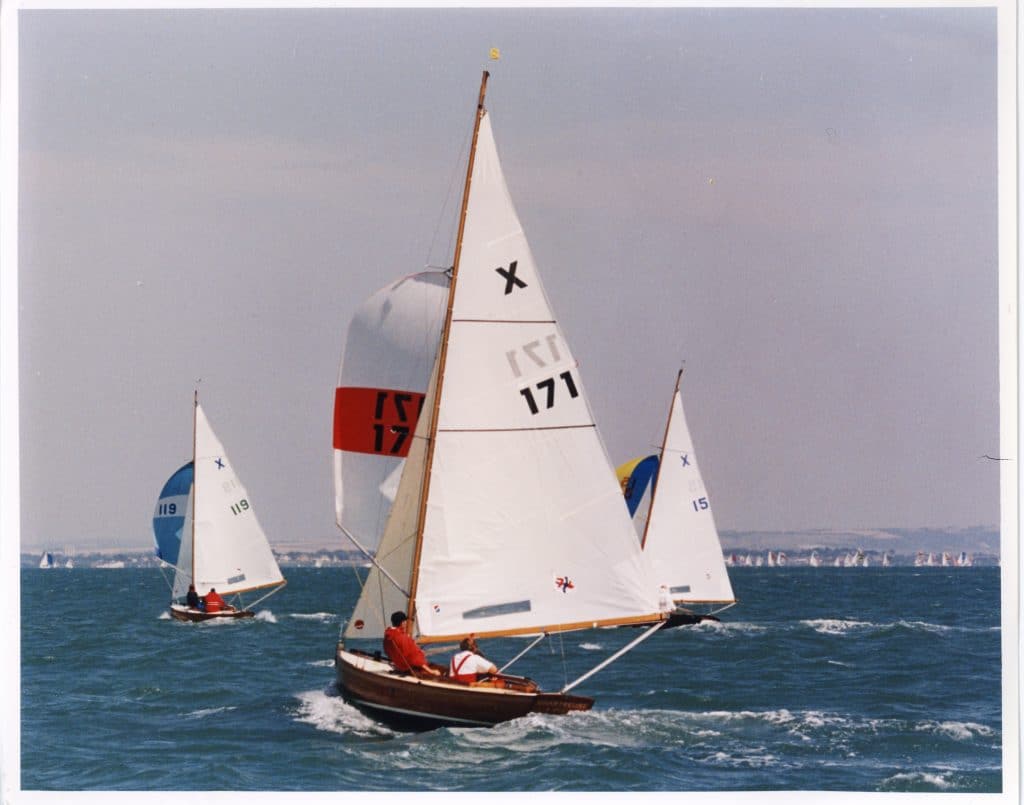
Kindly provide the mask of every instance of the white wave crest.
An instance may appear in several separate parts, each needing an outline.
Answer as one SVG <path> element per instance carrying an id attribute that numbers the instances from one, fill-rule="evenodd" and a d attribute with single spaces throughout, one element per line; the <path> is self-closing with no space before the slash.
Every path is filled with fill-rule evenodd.
<path id="1" fill-rule="evenodd" d="M 171 616 L 169 612 L 167 611 L 163 611 L 158 617 L 159 620 L 170 620 Z"/>
<path id="2" fill-rule="evenodd" d="M 881 785 L 882 789 L 886 790 L 894 788 L 898 790 L 908 786 L 928 785 L 940 790 L 945 790 L 951 788 L 953 784 L 948 780 L 949 774 L 937 774 L 925 772 L 912 772 L 908 773 L 899 773 L 884 780 Z"/>
<path id="3" fill-rule="evenodd" d="M 916 731 L 931 732 L 947 736 L 959 741 L 966 741 L 971 740 L 977 736 L 988 737 L 994 735 L 994 730 L 988 726 L 972 722 L 964 722 L 952 721 L 938 722 L 930 721 L 921 723 L 915 727 Z"/>
<path id="4" fill-rule="evenodd" d="M 585 642 L 580 644 L 579 648 L 583 650 L 590 651 L 599 651 L 603 650 L 603 646 L 599 644 L 593 643 Z"/>
<path id="5" fill-rule="evenodd" d="M 743 635 L 759 633 L 767 631 L 767 627 L 757 624 L 746 622 L 737 622 L 704 620 L 685 628 L 728 635 L 737 634 Z"/>
<path id="6" fill-rule="evenodd" d="M 221 706 L 223 707 L 209 708 L 197 710 L 185 714 L 184 718 L 194 719 L 198 719 L 237 709 L 233 706 Z"/>
<path id="7" fill-rule="evenodd" d="M 293 613 L 289 616 L 295 619 L 306 620 L 313 620 L 321 622 L 327 622 L 336 619 L 337 616 L 333 613 L 327 612 L 318 612 L 314 613 Z"/>
<path id="8" fill-rule="evenodd" d="M 339 734 L 352 734 L 366 736 L 394 735 L 393 731 L 381 724 L 367 717 L 337 694 L 332 695 L 330 688 L 326 690 L 307 691 L 297 694 L 299 706 L 295 721 L 311 725 L 318 730 Z"/>
<path id="9" fill-rule="evenodd" d="M 900 620 L 896 625 L 909 629 L 916 630 L 922 630 L 933 633 L 944 634 L 952 631 L 954 627 L 920 621 L 910 621 Z"/>
<path id="10" fill-rule="evenodd" d="M 775 756 L 764 751 L 764 747 L 751 747 L 750 751 L 739 753 L 729 753 L 722 751 L 715 752 L 703 758 L 696 758 L 697 762 L 718 766 L 727 766 L 739 768 L 764 768 L 779 765 L 779 759 Z"/>
<path id="11" fill-rule="evenodd" d="M 837 635 L 846 634 L 855 631 L 861 631 L 870 628 L 877 628 L 877 624 L 869 622 L 863 621 L 839 619 L 812 619 L 808 620 L 800 620 L 801 624 L 809 627 L 822 634 L 833 634 Z"/>
<path id="12" fill-rule="evenodd" d="M 850 619 L 822 618 L 818 619 L 800 620 L 801 624 L 812 628 L 822 634 L 843 635 L 853 632 L 861 632 L 871 630 L 882 632 L 888 632 L 897 629 L 906 629 L 914 631 L 922 631 L 934 634 L 947 634 L 954 631 L 972 632 L 985 630 L 966 627 L 957 627 L 921 621 L 901 620 L 889 623 L 876 623 Z"/>
<path id="13" fill-rule="evenodd" d="M 322 660 L 310 661 L 308 664 L 312 666 L 319 667 L 333 667 L 335 663 L 335 659 L 326 659 Z"/>
<path id="14" fill-rule="evenodd" d="M 254 619 L 262 622 L 272 623 L 276 623 L 278 622 L 272 611 L 265 609 L 259 611 L 255 614 Z"/>

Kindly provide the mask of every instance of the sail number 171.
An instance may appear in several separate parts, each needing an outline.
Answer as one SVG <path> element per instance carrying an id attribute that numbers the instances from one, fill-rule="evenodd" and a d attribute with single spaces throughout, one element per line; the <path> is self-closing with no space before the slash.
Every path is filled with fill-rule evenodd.
<path id="1" fill-rule="evenodd" d="M 556 382 L 556 378 L 549 378 L 536 384 L 536 389 L 541 392 L 547 392 L 544 396 L 547 410 L 554 407 Z M 536 415 L 539 411 L 538 404 L 530 387 L 520 389 L 520 394 L 524 397 L 532 415 Z M 562 379 L 571 398 L 577 397 L 579 393 L 570 371 L 560 373 L 558 377 Z"/>

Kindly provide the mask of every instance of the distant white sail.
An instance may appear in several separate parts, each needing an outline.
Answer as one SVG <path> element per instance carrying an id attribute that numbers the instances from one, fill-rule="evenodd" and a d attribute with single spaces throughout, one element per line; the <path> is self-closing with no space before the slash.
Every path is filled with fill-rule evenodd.
<path id="1" fill-rule="evenodd" d="M 193 532 L 181 538 L 172 593 L 174 599 L 184 598 L 190 583 L 194 583 L 199 595 L 204 595 L 213 587 L 223 596 L 284 584 L 284 579 L 245 489 L 198 401 L 195 405 L 195 450 L 192 487 L 188 498 L 193 520 Z"/>
<path id="2" fill-rule="evenodd" d="M 735 599 L 723 557 L 719 535 L 714 520 L 709 496 L 705 488 L 683 409 L 678 381 L 673 396 L 643 544 L 644 552 L 649 556 L 657 582 L 667 587 L 673 601 L 678 604 L 713 603 L 733 603 Z"/>

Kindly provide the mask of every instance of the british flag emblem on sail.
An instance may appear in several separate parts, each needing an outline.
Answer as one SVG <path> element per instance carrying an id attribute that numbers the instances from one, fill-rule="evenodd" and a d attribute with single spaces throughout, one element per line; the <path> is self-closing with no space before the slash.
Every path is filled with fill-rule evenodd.
<path id="1" fill-rule="evenodd" d="M 574 584 L 568 576 L 560 576 L 555 579 L 556 588 L 560 589 L 563 593 L 567 593 L 570 590 L 575 588 Z"/>

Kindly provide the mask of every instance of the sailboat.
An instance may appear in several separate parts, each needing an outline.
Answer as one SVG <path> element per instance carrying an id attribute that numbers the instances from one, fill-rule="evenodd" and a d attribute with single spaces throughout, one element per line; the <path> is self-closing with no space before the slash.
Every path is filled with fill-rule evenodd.
<path id="1" fill-rule="evenodd" d="M 372 717 L 402 728 L 427 729 L 445 725 L 488 726 L 532 713 L 564 714 L 592 708 L 593 699 L 568 692 L 659 629 L 664 619 L 650 567 L 641 550 L 583 388 L 577 365 L 551 309 L 504 180 L 484 99 L 488 76 L 485 71 L 480 87 L 445 316 L 436 357 L 384 531 L 359 598 L 339 640 L 335 656 L 338 687 L 345 699 Z M 597 627 L 648 624 L 648 629 L 602 663 L 557 691 L 545 692 L 533 680 L 505 673 L 512 660 L 486 685 L 471 685 L 446 676 L 424 678 L 398 669 L 379 654 L 348 647 L 346 640 L 381 639 L 391 612 L 408 612 L 404 626 L 421 645 L 449 643 L 473 634 L 478 638 L 534 636 L 527 650 L 549 634 Z"/>
<path id="2" fill-rule="evenodd" d="M 283 587 L 286 583 L 244 488 L 198 401 L 197 393 L 194 398 L 193 459 L 173 473 L 162 488 L 154 511 L 153 524 L 156 557 L 174 570 L 169 614 L 176 620 L 193 622 L 254 617 L 253 607 Z M 202 603 L 212 590 L 233 602 L 221 608 L 205 607 Z M 191 584 L 200 598 L 200 607 L 190 606 L 186 599 Z M 242 602 L 243 594 L 258 592 L 265 594 L 247 605 Z"/>
<path id="3" fill-rule="evenodd" d="M 682 405 L 680 382 L 683 374 L 679 371 L 659 455 L 636 460 L 620 467 L 618 473 L 630 511 L 636 520 L 638 492 L 650 485 L 650 501 L 641 536 L 641 546 L 650 560 L 658 581 L 671 603 L 672 613 L 665 626 L 670 628 L 716 618 L 716 614 L 737 603 L 730 582 L 708 496 L 703 483 Z M 693 612 L 693 605 L 709 610 L 704 613 Z"/>
<path id="4" fill-rule="evenodd" d="M 38 567 L 41 569 L 52 569 L 55 565 L 52 553 L 44 551 L 41 556 Z"/>

